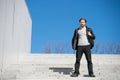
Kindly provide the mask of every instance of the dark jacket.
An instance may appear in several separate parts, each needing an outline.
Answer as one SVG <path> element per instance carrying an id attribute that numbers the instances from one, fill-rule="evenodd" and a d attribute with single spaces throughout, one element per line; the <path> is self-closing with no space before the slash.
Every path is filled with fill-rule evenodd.
<path id="1" fill-rule="evenodd" d="M 94 42 L 95 36 L 91 28 L 88 28 L 86 25 L 86 30 L 87 28 L 86 33 L 88 41 L 90 44 L 90 45 L 91 50 L 94 46 Z M 77 50 L 78 38 L 78 30 L 81 28 L 77 28 L 76 30 L 75 28 L 74 34 L 72 40 L 72 49 Z M 89 31 L 90 31 L 92 35 L 93 36 L 89 36 L 87 33 Z"/>

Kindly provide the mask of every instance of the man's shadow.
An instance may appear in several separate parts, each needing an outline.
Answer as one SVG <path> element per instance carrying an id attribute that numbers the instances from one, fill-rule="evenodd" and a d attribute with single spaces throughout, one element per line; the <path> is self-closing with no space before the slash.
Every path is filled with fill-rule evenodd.
<path id="1" fill-rule="evenodd" d="M 73 68 L 60 67 L 50 67 L 49 70 L 53 70 L 53 72 L 58 72 L 60 74 L 69 75 L 73 70 Z"/>

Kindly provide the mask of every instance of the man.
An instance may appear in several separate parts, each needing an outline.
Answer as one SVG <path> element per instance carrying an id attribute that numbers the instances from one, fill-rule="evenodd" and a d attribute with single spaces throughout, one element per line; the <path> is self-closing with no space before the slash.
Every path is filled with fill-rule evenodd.
<path id="1" fill-rule="evenodd" d="M 70 76 L 73 77 L 79 77 L 77 76 L 81 73 L 79 73 L 80 61 L 83 54 L 84 52 L 85 54 L 85 55 L 88 65 L 88 73 L 90 77 L 95 77 L 94 73 L 93 72 L 93 68 L 91 56 L 91 49 L 92 49 L 94 45 L 94 41 L 93 41 L 95 38 L 95 36 L 92 30 L 93 29 L 88 28 L 86 25 L 87 20 L 85 18 L 81 18 L 79 21 L 80 25 L 80 27 L 75 30 L 74 35 L 72 39 L 72 47 L 75 51 L 76 49 L 76 56 L 75 69 L 74 73 Z"/>

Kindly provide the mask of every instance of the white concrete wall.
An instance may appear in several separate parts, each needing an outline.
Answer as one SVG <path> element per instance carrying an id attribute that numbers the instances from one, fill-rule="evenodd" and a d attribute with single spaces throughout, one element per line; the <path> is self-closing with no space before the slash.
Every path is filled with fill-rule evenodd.
<path id="1" fill-rule="evenodd" d="M 5 67 L 7 65 L 16 63 L 18 60 L 19 53 L 20 54 L 29 54 L 30 52 L 31 46 L 30 48 L 31 44 L 31 36 L 32 22 L 27 6 L 25 0 L 0 0 L 0 69 L 3 65 Z"/>

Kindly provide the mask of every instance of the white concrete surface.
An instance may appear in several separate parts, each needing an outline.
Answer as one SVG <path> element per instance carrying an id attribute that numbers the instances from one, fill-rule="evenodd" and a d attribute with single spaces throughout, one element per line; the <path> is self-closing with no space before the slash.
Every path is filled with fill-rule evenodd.
<path id="1" fill-rule="evenodd" d="M 81 61 L 81 66 L 80 71 L 81 75 L 78 75 L 80 76 L 75 78 L 71 77 L 70 76 L 70 75 L 74 70 L 75 54 L 31 54 L 29 55 L 20 55 L 19 58 L 19 63 L 17 64 L 13 64 L 11 65 L 5 69 L 4 70 L 0 76 L 1 78 L 1 80 L 120 80 L 120 75 L 119 77 L 120 71 L 120 55 L 115 55 L 97 54 L 93 54 L 92 56 L 93 62 L 94 72 L 96 76 L 95 78 L 88 77 L 88 73 L 86 60 L 84 54 Z"/>
<path id="2" fill-rule="evenodd" d="M 18 61 L 18 55 L 22 53 L 22 54 L 24 53 L 29 54 L 30 52 L 31 39 L 31 35 L 32 21 L 26 4 L 25 0 L 0 0 L 0 70 L 1 68 L 13 63 L 17 63 Z"/>
<path id="3" fill-rule="evenodd" d="M 31 32 L 32 21 L 26 4 L 25 1 L 26 0 L 0 0 L 0 80 L 120 80 L 120 75 L 119 77 L 120 71 L 120 55 L 107 55 L 93 54 L 92 58 L 93 60 L 94 74 L 95 72 L 96 77 L 94 78 L 87 77 L 88 72 L 87 68 L 87 64 L 84 55 L 81 62 L 81 66 L 80 70 L 81 74 L 79 77 L 75 78 L 70 77 L 70 74 L 73 72 L 74 68 L 75 58 L 75 54 L 30 54 Z"/>

